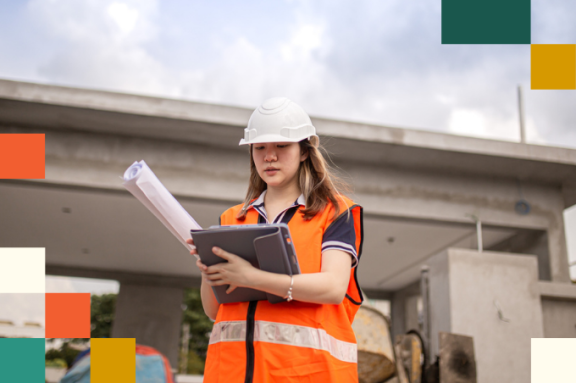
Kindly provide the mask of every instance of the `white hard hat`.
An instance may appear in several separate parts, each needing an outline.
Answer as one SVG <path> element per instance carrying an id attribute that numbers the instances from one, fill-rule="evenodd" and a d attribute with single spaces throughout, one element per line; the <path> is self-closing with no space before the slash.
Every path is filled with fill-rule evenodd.
<path id="1" fill-rule="evenodd" d="M 309 117 L 301 107 L 285 97 L 275 97 L 265 101 L 255 110 L 251 116 L 247 126 L 244 131 L 244 138 L 240 140 L 239 145 L 270 142 L 297 142 L 311 137 L 316 135 L 316 131 Z"/>

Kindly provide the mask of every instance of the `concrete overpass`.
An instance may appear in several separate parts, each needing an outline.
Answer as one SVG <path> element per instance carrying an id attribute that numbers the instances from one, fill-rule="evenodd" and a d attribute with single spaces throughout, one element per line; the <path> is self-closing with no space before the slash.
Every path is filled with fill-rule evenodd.
<path id="1" fill-rule="evenodd" d="M 243 199 L 248 179 L 248 149 L 237 145 L 252 110 L 238 107 L 0 80 L 0 133 L 46 133 L 46 180 L 0 180 L 0 247 L 46 247 L 47 274 L 112 279 L 121 283 L 113 337 L 134 337 L 165 352 L 175 366 L 181 319 L 182 288 L 199 285 L 199 274 L 190 255 L 152 215 L 122 187 L 120 176 L 134 160 L 144 159 L 188 211 L 205 227 L 217 223 L 221 211 Z M 539 280 L 567 286 L 569 277 L 563 210 L 576 204 L 576 150 L 482 139 L 321 118 L 311 118 L 336 165 L 354 186 L 354 199 L 365 207 L 365 244 L 358 273 L 361 286 L 369 297 L 392 300 L 393 333 L 403 333 L 411 324 L 409 305 L 413 305 L 412 297 L 418 294 L 420 267 L 433 256 L 451 248 L 476 249 L 476 226 L 470 215 L 478 216 L 482 223 L 484 249 L 536 256 Z M 514 204 L 523 197 L 531 204 L 530 214 L 519 215 Z"/>

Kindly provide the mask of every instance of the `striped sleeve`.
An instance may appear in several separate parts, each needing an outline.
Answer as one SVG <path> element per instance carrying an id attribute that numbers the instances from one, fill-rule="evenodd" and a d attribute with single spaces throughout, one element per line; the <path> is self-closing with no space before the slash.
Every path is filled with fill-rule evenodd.
<path id="1" fill-rule="evenodd" d="M 329 226 L 324 233 L 322 243 L 322 252 L 331 249 L 341 250 L 350 254 L 353 258 L 352 268 L 358 264 L 358 258 L 355 245 L 356 241 L 356 237 L 354 225 L 354 219 L 352 214 L 343 213 L 334 221 Z"/>

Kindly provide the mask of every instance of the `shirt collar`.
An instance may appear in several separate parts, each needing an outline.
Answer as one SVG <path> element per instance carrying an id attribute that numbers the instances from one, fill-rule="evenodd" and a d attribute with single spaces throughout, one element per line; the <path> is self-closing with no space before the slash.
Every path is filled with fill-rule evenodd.
<path id="1" fill-rule="evenodd" d="M 257 199 L 250 203 L 249 208 L 252 207 L 256 207 L 260 208 L 264 206 L 264 197 L 267 191 L 265 189 Z M 303 194 L 301 194 L 297 199 L 290 207 L 296 206 L 300 205 L 305 207 L 303 208 L 306 208 L 306 202 L 305 198 Z"/>

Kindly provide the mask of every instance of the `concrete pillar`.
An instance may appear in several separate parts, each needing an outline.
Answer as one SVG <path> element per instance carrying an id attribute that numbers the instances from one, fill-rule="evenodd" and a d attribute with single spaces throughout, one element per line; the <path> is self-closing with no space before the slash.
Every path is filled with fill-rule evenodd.
<path id="1" fill-rule="evenodd" d="M 112 338 L 136 338 L 136 343 L 153 347 L 165 355 L 170 362 L 173 369 L 177 368 L 180 331 L 182 319 L 182 305 L 184 297 L 184 289 L 176 287 L 151 286 L 121 283 L 116 305 L 115 317 L 112 330 Z"/>
<path id="2" fill-rule="evenodd" d="M 417 303 L 417 299 L 420 295 L 420 282 L 418 281 L 394 292 L 391 301 L 391 331 L 393 339 L 394 339 L 396 335 L 400 335 L 411 329 L 418 329 Z"/>
<path id="3" fill-rule="evenodd" d="M 444 331 L 473 337 L 477 370 L 478 383 L 504 382 L 517 383 L 530 381 L 530 356 L 531 338 L 544 338 L 542 311 L 538 281 L 538 266 L 536 257 L 486 251 L 481 253 L 469 250 L 451 248 L 430 258 L 427 263 L 430 269 L 431 343 L 433 359 L 438 352 L 438 331 Z"/>

